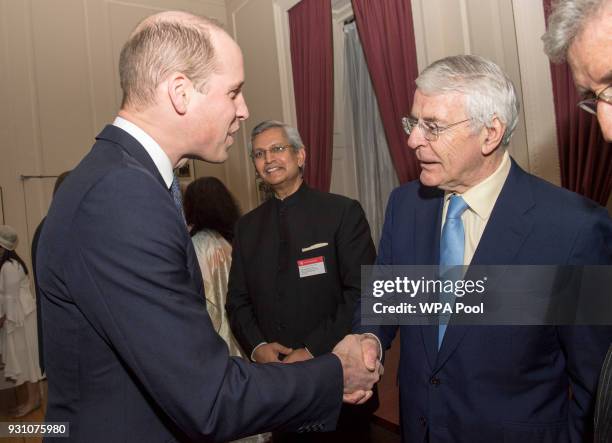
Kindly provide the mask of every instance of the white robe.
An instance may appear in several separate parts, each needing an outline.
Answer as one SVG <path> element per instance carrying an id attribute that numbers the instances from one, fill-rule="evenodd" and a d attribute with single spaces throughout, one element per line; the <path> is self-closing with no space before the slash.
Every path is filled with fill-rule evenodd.
<path id="1" fill-rule="evenodd" d="M 231 332 L 228 318 L 225 308 L 228 281 L 231 264 L 231 257 L 232 247 L 218 232 L 210 230 L 203 230 L 195 234 L 192 238 L 204 282 L 204 286 L 207 310 L 215 329 L 228 345 L 229 355 L 246 358 L 242 350 Z M 242 443 L 258 443 L 268 441 L 271 434 L 260 434 L 234 441 Z"/>
<path id="2" fill-rule="evenodd" d="M 30 288 L 30 281 L 23 269 L 16 261 L 8 260 L 0 270 L 0 317 L 5 316 L 6 318 L 3 326 L 0 330 L 0 352 L 4 366 L 4 377 L 16 386 L 28 382 L 38 382 L 42 377 L 39 365 L 36 310 L 36 304 Z M 6 383 L 2 383 L 3 387 L 6 387 Z"/>

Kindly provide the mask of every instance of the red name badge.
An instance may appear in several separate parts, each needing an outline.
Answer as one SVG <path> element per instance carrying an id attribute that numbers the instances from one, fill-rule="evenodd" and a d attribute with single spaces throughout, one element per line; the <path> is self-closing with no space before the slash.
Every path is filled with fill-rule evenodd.
<path id="1" fill-rule="evenodd" d="M 297 262 L 299 273 L 300 278 L 316 275 L 322 274 L 326 273 L 324 261 L 324 256 L 317 256 L 319 257 L 308 258 L 310 259 L 298 260 Z"/>

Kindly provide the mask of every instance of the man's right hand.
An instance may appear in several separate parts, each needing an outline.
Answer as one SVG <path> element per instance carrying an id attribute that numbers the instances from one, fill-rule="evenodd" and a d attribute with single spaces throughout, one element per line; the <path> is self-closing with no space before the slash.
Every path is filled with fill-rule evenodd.
<path id="1" fill-rule="evenodd" d="M 343 371 L 344 391 L 344 401 L 348 403 L 361 404 L 367 401 L 372 395 L 372 391 L 373 385 L 379 381 L 380 376 L 383 372 L 382 364 L 367 349 L 370 339 L 366 343 L 362 343 L 362 336 L 356 335 L 347 335 L 343 340 L 336 345 L 332 352 L 340 359 Z M 366 345 L 365 350 L 363 345 Z"/>
<path id="2" fill-rule="evenodd" d="M 279 358 L 279 354 L 287 355 L 291 353 L 293 349 L 284 346 L 276 342 L 263 344 L 257 347 L 253 353 L 253 357 L 255 362 L 259 363 L 282 362 Z"/>

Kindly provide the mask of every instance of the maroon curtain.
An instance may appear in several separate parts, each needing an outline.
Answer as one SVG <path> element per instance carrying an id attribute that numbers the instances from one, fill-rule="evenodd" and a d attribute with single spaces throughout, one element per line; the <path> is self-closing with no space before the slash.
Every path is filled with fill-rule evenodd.
<path id="1" fill-rule="evenodd" d="M 303 0 L 289 10 L 290 43 L 298 129 L 305 145 L 307 153 L 304 180 L 312 187 L 326 192 L 330 190 L 333 143 L 333 57 L 331 0 Z"/>
<path id="2" fill-rule="evenodd" d="M 410 113 L 414 93 L 416 89 L 415 80 L 418 75 L 418 71 L 411 6 L 410 0 L 385 0 L 381 1 L 363 0 L 351 0 L 358 30 L 376 97 L 390 152 L 400 183 L 417 179 L 420 172 L 414 153 L 406 145 L 407 137 L 401 125 L 401 118 Z"/>
<path id="3" fill-rule="evenodd" d="M 596 117 L 580 109 L 576 105 L 581 99 L 575 87 L 569 65 L 564 64 L 551 64 L 551 73 L 553 89 L 557 134 L 562 186 L 594 200 L 603 205 L 607 204 L 612 188 L 612 146 L 603 139 Z M 550 0 L 544 0 L 545 17 L 548 18 L 551 10 Z"/>

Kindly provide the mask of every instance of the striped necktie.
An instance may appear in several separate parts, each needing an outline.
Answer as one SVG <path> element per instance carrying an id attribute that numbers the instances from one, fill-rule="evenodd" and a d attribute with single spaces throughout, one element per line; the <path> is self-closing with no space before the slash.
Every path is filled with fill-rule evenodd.
<path id="1" fill-rule="evenodd" d="M 186 225 L 185 215 L 184 214 L 182 200 L 182 196 L 180 188 L 179 181 L 176 175 L 174 175 L 172 183 L 170 187 L 170 191 L 175 205 L 181 217 Z"/>

